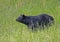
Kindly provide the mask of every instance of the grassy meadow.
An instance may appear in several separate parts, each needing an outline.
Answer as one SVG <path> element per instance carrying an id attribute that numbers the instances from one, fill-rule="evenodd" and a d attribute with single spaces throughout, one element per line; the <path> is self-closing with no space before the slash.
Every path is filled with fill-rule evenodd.
<path id="1" fill-rule="evenodd" d="M 60 0 L 0 0 L 0 42 L 60 42 Z M 21 23 L 16 22 L 16 18 L 22 14 L 28 15 L 31 16 L 35 16 L 40 14 L 44 13 L 45 13 L 54 17 L 55 23 L 55 24 L 50 27 L 48 28 L 50 29 L 40 30 L 42 31 L 39 30 L 35 32 L 33 32 L 27 28 L 27 26 Z"/>

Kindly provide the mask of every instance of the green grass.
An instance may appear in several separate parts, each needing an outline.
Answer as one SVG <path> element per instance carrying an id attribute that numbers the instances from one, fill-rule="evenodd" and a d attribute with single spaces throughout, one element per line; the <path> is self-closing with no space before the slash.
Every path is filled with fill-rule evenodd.
<path id="1" fill-rule="evenodd" d="M 60 0 L 0 0 L 0 42 L 60 42 Z M 32 16 L 31 15 L 33 16 L 38 15 L 44 13 L 48 14 L 54 17 L 55 21 L 55 25 L 54 25 L 50 27 L 48 28 L 50 29 L 47 29 L 40 31 L 39 30 L 35 32 L 33 32 L 29 30 L 28 29 L 25 25 L 20 23 L 16 22 L 16 18 L 22 14 L 23 13 L 26 15 Z"/>

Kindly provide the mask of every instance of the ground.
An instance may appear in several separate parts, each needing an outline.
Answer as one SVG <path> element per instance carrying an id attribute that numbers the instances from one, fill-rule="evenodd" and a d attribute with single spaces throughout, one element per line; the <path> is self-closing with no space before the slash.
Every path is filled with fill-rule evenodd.
<path id="1" fill-rule="evenodd" d="M 0 0 L 0 42 L 60 42 L 60 1 L 58 0 Z M 27 29 L 27 27 L 23 24 L 16 22 L 16 18 L 22 13 L 24 13 L 26 15 L 33 16 L 38 15 L 42 13 L 46 13 L 54 17 L 55 21 L 55 25 L 54 25 L 50 27 L 48 28 L 50 29 L 47 29 L 40 31 L 39 30 L 35 32 L 33 32 Z"/>

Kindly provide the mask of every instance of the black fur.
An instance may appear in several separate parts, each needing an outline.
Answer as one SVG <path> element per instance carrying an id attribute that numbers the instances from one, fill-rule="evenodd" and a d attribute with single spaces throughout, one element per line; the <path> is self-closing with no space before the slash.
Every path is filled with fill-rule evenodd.
<path id="1" fill-rule="evenodd" d="M 33 30 L 39 27 L 45 28 L 44 27 L 44 26 L 47 27 L 51 26 L 54 22 L 54 18 L 53 17 L 46 14 L 40 14 L 42 15 L 34 16 L 28 16 L 22 15 L 15 20 L 17 21 L 24 24 L 28 26 L 28 28 L 31 28 Z"/>

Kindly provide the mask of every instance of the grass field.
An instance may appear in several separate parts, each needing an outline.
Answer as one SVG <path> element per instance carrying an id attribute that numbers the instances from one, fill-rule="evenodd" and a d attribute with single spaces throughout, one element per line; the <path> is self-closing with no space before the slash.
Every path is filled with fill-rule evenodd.
<path id="1" fill-rule="evenodd" d="M 0 42 L 60 42 L 60 0 L 0 0 Z M 48 14 L 54 17 L 55 21 L 55 24 L 52 26 L 48 28 L 50 29 L 47 29 L 40 31 L 39 30 L 35 32 L 33 32 L 29 30 L 28 29 L 26 26 L 26 25 L 16 22 L 16 18 L 22 14 L 23 13 L 26 15 L 33 16 L 38 15 L 44 13 Z"/>

